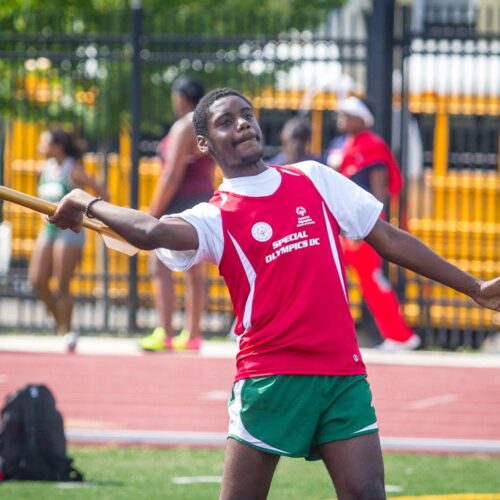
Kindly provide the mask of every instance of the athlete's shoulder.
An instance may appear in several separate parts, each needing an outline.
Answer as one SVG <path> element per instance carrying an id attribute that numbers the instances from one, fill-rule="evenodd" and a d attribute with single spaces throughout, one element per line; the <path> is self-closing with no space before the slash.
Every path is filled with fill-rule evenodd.
<path id="1" fill-rule="evenodd" d="M 291 165 L 292 168 L 304 174 L 308 177 L 314 180 L 331 176 L 336 177 L 334 176 L 340 175 L 336 171 L 329 167 L 315 160 L 308 160 L 300 162 Z"/>
<path id="2" fill-rule="evenodd" d="M 296 174 L 297 175 L 302 175 L 309 179 L 324 198 L 332 189 L 335 190 L 342 188 L 344 179 L 346 178 L 333 169 L 319 162 L 311 160 L 308 160 L 291 165 L 291 167 Z"/>
<path id="3" fill-rule="evenodd" d="M 216 191 L 211 199 L 207 202 L 203 202 L 196 205 L 190 209 L 194 214 L 198 214 L 203 215 L 207 217 L 212 217 L 220 215 L 220 210 L 216 204 L 211 202 L 215 197 L 217 193 Z"/>
<path id="4" fill-rule="evenodd" d="M 211 207 L 219 209 L 220 206 L 224 200 L 226 195 L 222 192 L 218 190 L 216 190 L 213 194 L 208 203 Z"/>
<path id="5" fill-rule="evenodd" d="M 337 194 L 350 193 L 353 189 L 357 189 L 357 186 L 343 175 L 334 169 L 316 161 L 306 161 L 295 164 L 294 166 L 305 174 L 312 182 L 324 198 L 331 196 L 333 192 Z"/>
<path id="6" fill-rule="evenodd" d="M 169 218 L 181 218 L 190 222 L 194 219 L 200 221 L 208 221 L 216 219 L 220 217 L 220 209 L 217 204 L 213 204 L 210 199 L 210 201 L 197 204 L 192 207 L 185 210 L 179 213 L 166 215 L 161 218 L 162 220 L 166 220 Z"/>
<path id="7" fill-rule="evenodd" d="M 169 142 L 177 140 L 184 140 L 195 141 L 194 127 L 193 126 L 192 121 L 188 114 L 176 120 L 170 129 L 168 134 L 169 138 Z"/>

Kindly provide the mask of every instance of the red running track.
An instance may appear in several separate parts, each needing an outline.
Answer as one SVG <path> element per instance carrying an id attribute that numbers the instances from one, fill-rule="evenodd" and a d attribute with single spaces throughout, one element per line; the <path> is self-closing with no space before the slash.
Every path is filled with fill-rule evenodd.
<path id="1" fill-rule="evenodd" d="M 45 383 L 52 389 L 65 419 L 66 429 L 83 429 L 161 431 L 225 432 L 227 425 L 226 404 L 234 372 L 233 359 L 206 358 L 194 355 L 154 354 L 135 356 L 104 356 L 0 352 L 0 397 L 27 383 Z M 368 367 L 382 437 L 399 438 L 407 437 L 480 440 L 500 440 L 500 370 L 493 368 L 390 365 L 371 363 Z"/>

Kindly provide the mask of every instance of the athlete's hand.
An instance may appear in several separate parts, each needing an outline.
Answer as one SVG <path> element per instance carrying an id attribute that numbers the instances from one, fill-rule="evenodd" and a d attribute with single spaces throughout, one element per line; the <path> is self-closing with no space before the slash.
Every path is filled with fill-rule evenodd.
<path id="1" fill-rule="evenodd" d="M 82 225 L 84 212 L 88 202 L 90 202 L 94 197 L 80 189 L 75 189 L 62 198 L 58 204 L 56 210 L 52 216 L 48 217 L 49 222 L 63 229 L 70 229 L 76 232 L 80 232 Z"/>
<path id="2" fill-rule="evenodd" d="M 500 277 L 484 282 L 481 285 L 478 294 L 473 299 L 480 305 L 496 311 L 500 311 Z"/>

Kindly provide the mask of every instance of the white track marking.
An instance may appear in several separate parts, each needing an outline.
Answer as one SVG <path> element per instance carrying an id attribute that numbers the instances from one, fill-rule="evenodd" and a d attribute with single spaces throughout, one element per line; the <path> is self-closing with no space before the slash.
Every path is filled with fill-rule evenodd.
<path id="1" fill-rule="evenodd" d="M 67 439 L 72 443 L 108 443 L 165 446 L 176 446 L 180 445 L 203 446 L 224 447 L 227 440 L 227 434 L 222 432 L 165 431 L 129 430 L 77 429 L 69 429 L 66 431 Z M 386 451 L 407 451 L 465 453 L 483 453 L 500 454 L 500 440 L 455 439 L 441 438 L 409 437 L 385 437 L 381 437 L 382 448 Z"/>
<path id="2" fill-rule="evenodd" d="M 416 400 L 410 403 L 410 409 L 422 409 L 429 408 L 450 403 L 456 401 L 458 398 L 456 394 L 450 394 L 444 394 L 432 397 Z"/>
<path id="3" fill-rule="evenodd" d="M 225 390 L 215 390 L 213 391 L 209 391 L 201 394 L 200 396 L 200 400 L 209 401 L 227 401 L 229 398 L 231 394 L 229 391 Z"/>
<path id="4" fill-rule="evenodd" d="M 222 476 L 190 476 L 184 477 L 180 477 L 172 477 L 172 483 L 177 484 L 181 484 L 185 485 L 187 484 L 208 483 L 222 483 Z"/>

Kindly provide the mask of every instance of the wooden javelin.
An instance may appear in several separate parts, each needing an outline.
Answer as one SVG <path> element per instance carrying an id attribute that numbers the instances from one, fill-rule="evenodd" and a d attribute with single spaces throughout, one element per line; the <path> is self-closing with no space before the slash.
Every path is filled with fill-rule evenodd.
<path id="1" fill-rule="evenodd" d="M 128 242 L 103 223 L 100 221 L 84 217 L 82 225 L 87 228 L 98 232 L 102 237 L 104 242 L 107 247 L 130 256 L 135 255 L 139 249 Z M 13 189 L 0 185 L 0 198 L 2 199 L 50 216 L 55 212 L 57 205 L 37 197 L 29 195 Z"/>

